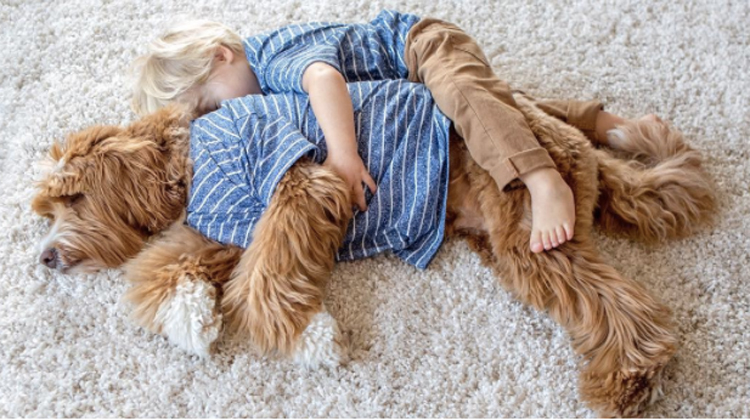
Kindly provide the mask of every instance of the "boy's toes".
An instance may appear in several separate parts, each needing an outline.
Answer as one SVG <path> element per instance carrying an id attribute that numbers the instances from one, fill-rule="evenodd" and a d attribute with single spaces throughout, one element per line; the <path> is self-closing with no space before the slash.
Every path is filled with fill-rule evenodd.
<path id="1" fill-rule="evenodd" d="M 556 233 L 554 230 L 549 232 L 550 242 L 552 248 L 555 248 L 559 246 L 560 242 L 557 237 Z"/>
<path id="2" fill-rule="evenodd" d="M 556 248 L 563 244 L 572 238 L 573 234 L 572 229 L 569 228 L 566 222 L 563 226 L 559 226 L 549 231 L 533 231 L 530 240 L 530 248 L 533 253 L 538 253 Z"/>
<path id="3" fill-rule="evenodd" d="M 533 231 L 531 235 L 530 244 L 530 248 L 533 253 L 539 253 L 543 251 L 544 249 L 542 241 L 540 232 L 536 231 Z"/>
<path id="4" fill-rule="evenodd" d="M 553 249 L 552 248 L 552 246 L 549 233 L 548 232 L 544 232 L 542 235 L 542 241 L 544 245 L 544 249 L 547 250 Z"/>
<path id="5" fill-rule="evenodd" d="M 567 237 L 563 227 L 562 226 L 558 226 L 555 230 L 556 235 L 558 239 L 558 243 L 561 245 L 567 241 Z"/>
<path id="6" fill-rule="evenodd" d="M 568 240 L 572 240 L 574 235 L 574 230 L 571 224 L 565 223 L 563 223 L 563 228 L 565 232 L 566 238 Z"/>

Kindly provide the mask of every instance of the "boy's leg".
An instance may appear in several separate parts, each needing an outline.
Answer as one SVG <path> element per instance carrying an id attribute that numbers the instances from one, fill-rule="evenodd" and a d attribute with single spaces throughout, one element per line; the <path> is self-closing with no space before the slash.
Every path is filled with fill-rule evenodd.
<path id="1" fill-rule="evenodd" d="M 523 95 L 535 102 L 537 106 L 548 114 L 561 120 L 579 129 L 594 145 L 602 145 L 614 148 L 622 148 L 622 141 L 628 141 L 627 139 L 618 137 L 618 144 L 613 144 L 610 131 L 625 124 L 638 122 L 650 124 L 664 125 L 662 120 L 654 114 L 648 114 L 636 120 L 628 120 L 614 114 L 604 111 L 601 102 L 594 100 L 587 101 L 569 100 L 558 100 L 536 101 L 527 95 Z"/>
<path id="2" fill-rule="evenodd" d="M 603 111 L 603 105 L 597 100 L 586 101 L 570 100 L 548 100 L 546 101 L 535 101 L 537 106 L 547 114 L 556 118 L 579 129 L 592 143 L 597 144 L 604 143 L 597 134 L 597 120 L 601 111 Z"/>
<path id="3" fill-rule="evenodd" d="M 501 189 L 524 173 L 543 167 L 555 168 L 554 163 L 547 152 L 538 143 L 521 113 L 517 110 L 509 85 L 496 76 L 483 53 L 472 38 L 455 25 L 435 19 L 426 18 L 420 21 L 408 33 L 405 50 L 405 60 L 409 69 L 409 80 L 425 84 L 431 92 L 438 107 L 453 122 L 457 132 L 466 142 L 472 156 L 482 168 L 488 171 Z"/>
<path id="4" fill-rule="evenodd" d="M 530 190 L 532 198 L 532 225 L 531 247 L 534 252 L 551 249 L 572 238 L 575 216 L 573 193 L 557 171 L 554 163 L 545 149 L 540 146 L 521 113 L 517 109 L 509 86 L 495 75 L 484 54 L 474 40 L 455 25 L 435 19 L 423 19 L 411 29 L 407 38 L 404 54 L 411 81 L 424 83 L 431 92 L 438 107 L 453 122 L 457 132 L 464 138 L 473 159 L 493 177 L 500 189 L 516 178 L 520 178 Z"/>

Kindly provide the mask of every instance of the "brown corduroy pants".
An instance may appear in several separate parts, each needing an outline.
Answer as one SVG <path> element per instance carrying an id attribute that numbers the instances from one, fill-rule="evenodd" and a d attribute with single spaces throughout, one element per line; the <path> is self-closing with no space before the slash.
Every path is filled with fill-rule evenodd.
<path id="1" fill-rule="evenodd" d="M 493 177 L 500 189 L 519 176 L 539 168 L 555 166 L 547 151 L 541 147 L 532 133 L 522 114 L 518 111 L 509 85 L 497 77 L 477 42 L 457 26 L 437 19 L 425 18 L 411 28 L 407 37 L 404 54 L 411 81 L 425 84 L 431 92 L 438 107 L 453 123 L 458 134 L 463 137 L 474 160 Z M 576 127 L 592 140 L 596 141 L 595 127 L 597 115 L 603 106 L 597 101 L 542 101 L 536 103 L 542 110 Z"/>

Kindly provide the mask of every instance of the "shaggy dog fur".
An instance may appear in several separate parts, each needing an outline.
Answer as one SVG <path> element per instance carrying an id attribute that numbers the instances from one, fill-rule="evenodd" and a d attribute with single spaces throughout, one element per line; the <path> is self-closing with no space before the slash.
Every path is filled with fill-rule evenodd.
<path id="1" fill-rule="evenodd" d="M 132 285 L 127 295 L 138 323 L 195 353 L 206 355 L 224 325 L 229 333 L 247 336 L 260 350 L 288 355 L 307 365 L 342 363 L 346 359 L 345 345 L 334 321 L 323 307 L 324 288 L 351 215 L 348 193 L 341 179 L 323 167 L 302 160 L 290 169 L 279 184 L 270 205 L 256 226 L 251 246 L 246 250 L 214 243 L 182 224 L 191 176 L 191 164 L 188 157 L 190 114 L 171 106 L 127 127 L 95 127 L 70 136 L 64 146 L 54 145 L 51 151 L 52 167 L 32 205 L 36 212 L 53 220 L 51 232 L 43 242 L 42 263 L 70 272 L 125 265 L 126 275 Z M 715 209 L 712 188 L 701 168 L 701 156 L 664 124 L 631 123 L 613 132 L 609 143 L 618 150 L 594 147 L 579 131 L 543 113 L 528 98 L 517 96 L 518 104 L 543 147 L 547 149 L 575 194 L 577 216 L 574 239 L 551 251 L 535 254 L 529 251 L 531 216 L 529 191 L 517 185 L 500 192 L 489 175 L 474 163 L 460 137 L 451 136 L 448 234 L 464 237 L 494 271 L 504 286 L 524 302 L 547 312 L 571 334 L 573 347 L 581 356 L 580 397 L 602 415 L 631 416 L 640 414 L 660 393 L 662 371 L 678 347 L 668 309 L 636 282 L 623 277 L 601 259 L 591 236 L 594 219 L 607 231 L 651 242 L 690 235 Z"/>

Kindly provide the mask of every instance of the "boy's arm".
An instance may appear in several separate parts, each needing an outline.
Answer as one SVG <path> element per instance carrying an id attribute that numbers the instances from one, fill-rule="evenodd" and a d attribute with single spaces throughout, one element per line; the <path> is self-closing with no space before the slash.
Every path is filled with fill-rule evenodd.
<path id="1" fill-rule="evenodd" d="M 367 209 L 362 182 L 369 187 L 373 194 L 376 189 L 376 184 L 365 167 L 358 153 L 354 122 L 353 105 L 343 76 L 336 68 L 321 62 L 312 63 L 304 72 L 302 79 L 302 88 L 308 93 L 313 111 L 323 132 L 328 150 L 328 155 L 325 164 L 330 166 L 342 176 L 352 191 L 352 201 L 363 211 Z"/>

